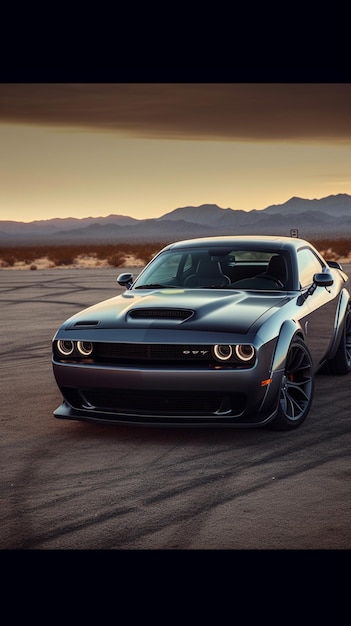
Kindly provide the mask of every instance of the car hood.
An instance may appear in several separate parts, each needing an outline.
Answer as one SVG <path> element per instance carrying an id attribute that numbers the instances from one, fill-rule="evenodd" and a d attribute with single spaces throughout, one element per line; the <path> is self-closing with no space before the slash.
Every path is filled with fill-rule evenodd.
<path id="1" fill-rule="evenodd" d="M 286 293 L 249 293 L 241 291 L 215 290 L 207 290 L 156 289 L 140 292 L 136 290 L 127 291 L 120 295 L 92 306 L 69 318 L 61 328 L 66 330 L 95 328 L 110 329 L 134 329 L 160 328 L 165 329 L 179 327 L 185 330 L 215 330 L 221 332 L 247 333 L 260 318 L 262 324 L 266 316 L 271 316 L 275 309 L 279 309 L 290 299 Z"/>

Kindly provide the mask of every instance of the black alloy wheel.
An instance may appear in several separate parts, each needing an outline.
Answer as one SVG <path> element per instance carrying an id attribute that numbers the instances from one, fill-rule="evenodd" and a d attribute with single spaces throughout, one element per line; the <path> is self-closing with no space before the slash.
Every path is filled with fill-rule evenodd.
<path id="1" fill-rule="evenodd" d="M 314 380 L 312 356 L 307 346 L 302 339 L 297 337 L 292 340 L 287 354 L 285 367 L 281 382 L 278 411 L 276 416 L 271 423 L 271 428 L 278 430 L 288 430 L 298 427 L 306 418 L 310 410 L 312 402 L 314 390 Z"/>

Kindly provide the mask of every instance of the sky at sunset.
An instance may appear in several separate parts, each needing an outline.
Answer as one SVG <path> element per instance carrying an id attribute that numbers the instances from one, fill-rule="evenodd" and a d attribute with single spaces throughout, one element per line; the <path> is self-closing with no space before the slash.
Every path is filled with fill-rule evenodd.
<path id="1" fill-rule="evenodd" d="M 214 203 L 223 208 L 251 210 L 285 202 L 294 196 L 311 199 L 342 193 L 351 194 L 351 83 L 0 83 L 0 220 L 30 221 L 60 217 L 95 217 L 113 214 L 126 215 L 139 219 L 158 217 L 180 207 Z"/>

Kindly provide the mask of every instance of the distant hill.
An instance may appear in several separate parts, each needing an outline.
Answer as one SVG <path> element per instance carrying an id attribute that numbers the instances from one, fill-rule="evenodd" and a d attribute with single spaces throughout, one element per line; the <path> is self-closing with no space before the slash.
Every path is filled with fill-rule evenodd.
<path id="1" fill-rule="evenodd" d="M 279 213 L 286 214 L 287 212 L 292 213 L 295 215 L 313 211 L 313 213 L 320 212 L 336 217 L 336 216 L 340 217 L 346 215 L 350 215 L 351 211 L 351 196 L 347 194 L 340 194 L 336 195 L 332 195 L 321 199 L 316 199 L 310 200 L 297 197 L 293 197 L 282 205 L 272 205 L 263 210 L 268 214 L 273 215 Z"/>
<path id="2" fill-rule="evenodd" d="M 110 216 L 94 218 L 93 217 L 83 218 L 54 218 L 46 220 L 38 220 L 27 223 L 14 221 L 0 221 L 0 232 L 14 235 L 25 234 L 54 234 L 76 230 L 81 230 L 93 225 L 102 223 L 104 225 L 130 225 L 139 221 L 128 216 L 118 215 L 108 215 Z"/>
<path id="3" fill-rule="evenodd" d="M 154 219 L 136 219 L 122 215 L 110 215 L 106 217 L 70 218 L 58 218 L 34 221 L 29 223 L 10 221 L 0 221 L 0 243 L 4 244 L 23 243 L 64 243 L 133 242 L 169 241 L 194 237 L 235 234 L 265 234 L 290 235 L 290 229 L 298 229 L 299 236 L 306 238 L 312 237 L 317 238 L 326 237 L 331 238 L 351 236 L 351 195 L 340 194 L 312 200 L 295 197 L 280 205 L 273 205 L 261 210 L 246 211 L 238 209 L 222 208 L 215 204 L 204 204 L 196 207 L 192 206 L 181 207 Z"/>

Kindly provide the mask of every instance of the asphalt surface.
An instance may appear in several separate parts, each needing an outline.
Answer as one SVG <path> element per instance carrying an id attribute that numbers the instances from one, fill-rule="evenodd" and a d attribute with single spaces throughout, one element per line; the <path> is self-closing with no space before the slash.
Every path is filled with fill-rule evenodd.
<path id="1" fill-rule="evenodd" d="M 55 269 L 31 271 L 0 270 L 1 339 L 0 384 L 1 465 L 0 498 L 0 550 L 345 550 L 351 548 L 351 410 L 351 377 L 317 376 L 314 403 L 306 422 L 296 431 L 284 433 L 263 429 L 243 430 L 165 429 L 99 425 L 56 419 L 52 412 L 62 401 L 53 376 L 51 362 L 51 340 L 57 328 L 69 316 L 82 308 L 120 292 L 114 269 L 72 270 Z"/>

